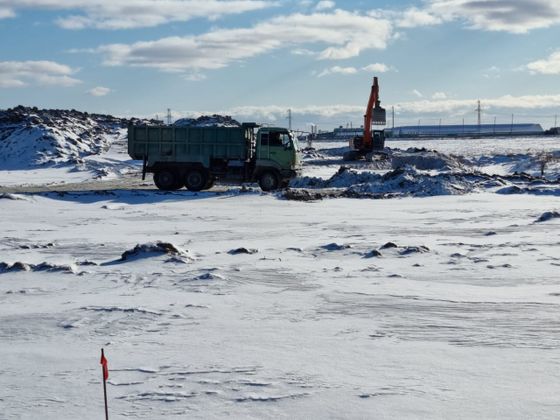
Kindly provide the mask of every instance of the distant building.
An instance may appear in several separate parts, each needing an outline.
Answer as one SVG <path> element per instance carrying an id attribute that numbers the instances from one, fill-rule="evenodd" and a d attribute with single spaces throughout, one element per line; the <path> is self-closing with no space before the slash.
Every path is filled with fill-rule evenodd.
<path id="1" fill-rule="evenodd" d="M 395 138 L 420 137 L 459 137 L 506 136 L 543 135 L 544 131 L 540 124 L 483 124 L 479 125 L 424 125 L 396 127 L 393 129 L 386 130 L 387 137 Z"/>
<path id="2" fill-rule="evenodd" d="M 346 128 L 342 127 L 336 128 L 331 132 L 319 132 L 316 138 L 319 140 L 323 139 L 324 140 L 344 140 L 356 137 L 357 136 L 363 136 L 363 127 L 353 128 Z"/>
<path id="3" fill-rule="evenodd" d="M 391 138 L 412 138 L 425 137 L 429 138 L 440 137 L 481 137 L 504 136 L 522 136 L 543 135 L 545 132 L 540 124 L 530 124 L 499 124 L 463 125 L 427 125 L 405 126 L 385 129 L 386 137 Z M 355 128 L 346 128 L 342 126 L 328 132 L 319 132 L 316 136 L 316 140 L 347 140 L 359 136 L 363 136 L 363 127 Z"/>

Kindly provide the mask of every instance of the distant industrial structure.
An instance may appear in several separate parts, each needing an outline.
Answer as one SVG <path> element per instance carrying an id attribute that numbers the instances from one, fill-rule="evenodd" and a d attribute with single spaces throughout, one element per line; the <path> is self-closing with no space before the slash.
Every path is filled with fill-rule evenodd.
<path id="1" fill-rule="evenodd" d="M 363 136 L 364 131 L 363 126 L 356 128 L 350 128 L 341 126 L 336 128 L 332 131 L 325 132 L 321 131 L 317 133 L 315 138 L 318 140 L 329 140 L 338 139 L 343 140 L 351 138 L 358 136 Z"/>
<path id="2" fill-rule="evenodd" d="M 532 123 L 526 123 L 524 124 L 479 124 L 466 125 L 461 124 L 455 125 L 422 125 L 404 126 L 386 129 L 385 134 L 387 138 L 433 138 L 444 137 L 467 138 L 488 137 L 511 136 L 538 136 L 546 134 L 558 134 L 558 129 L 552 129 L 545 132 L 540 124 Z M 363 135 L 363 127 L 355 128 L 350 128 L 341 126 L 331 131 L 320 131 L 313 136 L 317 140 L 347 140 L 354 137 Z"/>
<path id="3" fill-rule="evenodd" d="M 446 125 L 404 126 L 386 130 L 387 137 L 395 138 L 442 137 L 482 137 L 505 136 L 523 136 L 544 135 L 544 130 L 540 124 L 528 123 L 530 124 L 493 124 L 453 125 Z"/>

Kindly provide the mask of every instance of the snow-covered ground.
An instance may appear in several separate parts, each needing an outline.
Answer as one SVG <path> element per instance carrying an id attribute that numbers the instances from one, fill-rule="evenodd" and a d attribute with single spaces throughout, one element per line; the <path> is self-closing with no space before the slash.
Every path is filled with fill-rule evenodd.
<path id="1" fill-rule="evenodd" d="M 427 143 L 388 143 L 389 147 L 402 149 L 394 156 L 412 163 L 438 163 L 441 156 L 405 154 L 410 146 L 444 151 L 445 165 L 435 170 L 409 166 L 401 173 L 385 163 L 356 163 L 340 173 L 340 144 L 315 144 L 317 151 L 307 152 L 304 178 L 293 182 L 294 191 L 352 191 L 356 197 L 381 188 L 384 174 L 391 182 L 390 199 L 326 198 L 305 202 L 286 200 L 283 193 L 262 194 L 258 189 L 230 187 L 199 193 L 113 188 L 97 191 L 0 194 L 0 360 L 0 419 L 97 419 L 103 416 L 99 350 L 104 346 L 109 362 L 109 402 L 111 418 L 388 418 L 524 418 L 556 419 L 560 408 L 560 280 L 560 191 L 556 162 L 547 167 L 545 180 L 538 180 L 537 148 L 517 146 L 518 138 L 479 145 L 479 152 L 467 153 L 458 139 Z M 56 182 L 58 175 L 50 168 L 41 168 L 39 183 Z M 547 138 L 546 152 L 559 152 L 560 140 Z M 0 170 L 0 185 L 7 186 L 12 175 Z M 126 162 L 127 156 L 115 145 L 115 161 Z M 459 181 L 477 188 L 458 191 Z M 521 165 L 528 176 L 512 176 Z M 463 156 L 455 160 L 445 160 L 450 154 Z M 417 178 L 422 181 L 420 190 L 414 188 Z M 110 159 L 105 154 L 91 159 Z"/>

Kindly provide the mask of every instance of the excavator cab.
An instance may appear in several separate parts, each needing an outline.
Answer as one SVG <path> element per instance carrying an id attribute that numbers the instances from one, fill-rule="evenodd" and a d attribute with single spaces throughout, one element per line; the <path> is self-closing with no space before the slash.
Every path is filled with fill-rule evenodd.
<path id="1" fill-rule="evenodd" d="M 383 151 L 385 146 L 385 131 L 383 130 L 373 130 L 372 135 L 372 151 Z"/>

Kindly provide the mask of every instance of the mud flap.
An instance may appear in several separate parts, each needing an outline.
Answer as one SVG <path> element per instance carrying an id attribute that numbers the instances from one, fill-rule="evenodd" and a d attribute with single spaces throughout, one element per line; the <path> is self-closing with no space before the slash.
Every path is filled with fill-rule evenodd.
<path id="1" fill-rule="evenodd" d="M 142 174 L 142 180 L 144 181 L 146 177 L 147 168 L 147 164 L 148 158 L 145 154 L 143 161 Z"/>

